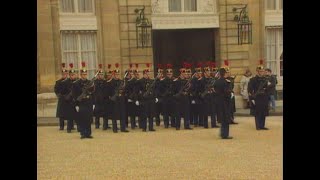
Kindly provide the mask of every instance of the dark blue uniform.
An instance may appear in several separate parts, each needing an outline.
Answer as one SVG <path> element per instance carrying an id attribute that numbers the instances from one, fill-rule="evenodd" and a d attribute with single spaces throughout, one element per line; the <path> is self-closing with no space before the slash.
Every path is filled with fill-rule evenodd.
<path id="1" fill-rule="evenodd" d="M 265 77 L 262 77 L 256 76 L 252 78 L 251 78 L 249 82 L 248 87 L 249 98 L 251 103 L 251 107 L 250 114 L 254 116 L 255 116 L 255 120 L 256 128 L 257 130 L 266 129 L 265 126 L 265 119 L 269 112 L 268 111 L 269 94 L 267 92 L 269 79 Z"/>
<path id="2" fill-rule="evenodd" d="M 93 83 L 89 80 L 85 79 L 85 80 L 81 79 L 74 83 L 72 92 L 74 96 L 75 100 L 75 105 L 79 107 L 79 112 L 77 113 L 77 117 L 80 128 L 80 132 L 81 138 L 92 138 L 91 133 L 91 125 L 93 117 L 93 99 L 92 94 L 94 91 L 94 86 L 89 85 Z M 91 87 L 89 88 L 84 88 L 86 87 Z"/>
<path id="3" fill-rule="evenodd" d="M 76 112 L 74 106 L 73 98 L 72 93 L 72 85 L 74 80 L 72 80 L 68 78 L 69 79 L 59 79 L 56 83 L 54 89 L 55 92 L 58 97 L 58 101 L 57 108 L 56 117 L 59 117 L 60 130 L 64 130 L 64 120 L 67 120 L 67 132 L 70 133 L 73 128 L 73 123 L 76 117 Z"/>
<path id="4" fill-rule="evenodd" d="M 104 105 L 105 105 L 104 98 L 105 94 L 104 93 L 105 85 L 105 81 L 102 79 L 96 79 L 95 82 L 95 91 L 93 94 L 93 98 L 95 107 L 94 110 L 93 114 L 95 117 L 95 125 L 96 129 L 99 129 L 100 125 L 100 117 L 102 117 L 103 118 L 105 114 L 105 110 Z"/>
<path id="5" fill-rule="evenodd" d="M 214 89 L 216 93 L 217 111 L 218 115 L 221 119 L 221 135 L 220 133 L 221 138 L 228 138 L 229 136 L 229 124 L 231 119 L 230 116 L 230 112 L 231 94 L 230 81 L 225 79 L 224 77 L 220 77 L 214 84 Z"/>

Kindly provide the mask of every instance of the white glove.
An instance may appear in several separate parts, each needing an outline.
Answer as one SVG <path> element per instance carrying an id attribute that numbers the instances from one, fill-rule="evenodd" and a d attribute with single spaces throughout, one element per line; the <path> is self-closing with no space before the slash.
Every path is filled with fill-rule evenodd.
<path id="1" fill-rule="evenodd" d="M 155 98 L 155 103 L 159 102 L 158 101 L 158 98 Z"/>
<path id="2" fill-rule="evenodd" d="M 93 105 L 93 111 L 95 109 L 95 105 Z"/>
<path id="3" fill-rule="evenodd" d="M 234 93 L 231 93 L 231 99 L 234 98 Z"/>
<path id="4" fill-rule="evenodd" d="M 139 105 L 139 101 L 136 101 L 135 103 L 138 107 Z"/>
<path id="5" fill-rule="evenodd" d="M 271 85 L 271 82 L 268 81 L 267 85 L 269 85 L 267 86 Z"/>
<path id="6" fill-rule="evenodd" d="M 128 102 L 134 102 L 130 99 L 128 99 Z"/>
<path id="7" fill-rule="evenodd" d="M 255 101 L 253 100 L 251 100 L 254 105 L 255 105 Z"/>
<path id="8" fill-rule="evenodd" d="M 79 106 L 76 106 L 75 108 L 78 113 L 79 111 Z"/>
<path id="9" fill-rule="evenodd" d="M 193 100 L 192 99 L 191 104 L 195 104 L 195 100 Z"/>

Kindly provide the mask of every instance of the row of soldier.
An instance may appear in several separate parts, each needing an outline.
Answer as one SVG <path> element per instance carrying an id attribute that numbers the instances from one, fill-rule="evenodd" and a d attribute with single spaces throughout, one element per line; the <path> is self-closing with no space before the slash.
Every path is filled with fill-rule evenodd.
<path id="1" fill-rule="evenodd" d="M 92 138 L 91 133 L 91 124 L 94 116 L 96 129 L 100 127 L 100 117 L 104 120 L 102 126 L 103 130 L 110 128 L 108 121 L 112 119 L 112 128 L 114 133 L 118 132 L 117 120 L 120 120 L 120 132 L 128 132 L 129 122 L 131 129 L 140 128 L 145 132 L 146 130 L 155 131 L 153 125 L 155 120 L 158 127 L 160 124 L 160 115 L 162 115 L 165 128 L 173 127 L 179 131 L 181 127 L 181 119 L 184 118 L 184 129 L 192 129 L 190 125 L 201 126 L 205 128 L 209 128 L 208 117 L 211 116 L 211 128 L 220 127 L 216 124 L 222 122 L 221 133 L 222 138 L 229 138 L 228 127 L 229 123 L 234 124 L 235 101 L 233 91 L 234 77 L 231 78 L 227 60 L 224 65 L 219 72 L 214 63 L 210 62 L 204 64 L 198 63 L 193 74 L 189 63 L 184 63 L 177 78 L 173 77 L 173 72 L 172 65 L 168 64 L 164 66 L 158 65 L 156 79 L 150 79 L 150 64 L 146 64 L 146 68 L 142 72 L 142 79 L 137 65 L 133 69 L 132 63 L 125 73 L 125 75 L 121 80 L 120 76 L 119 63 L 115 64 L 115 68 L 112 71 L 110 63 L 105 74 L 100 63 L 98 72 L 92 80 L 87 80 L 87 71 L 83 62 L 80 71 L 80 79 L 76 78 L 77 72 L 73 69 L 73 65 L 69 63 L 70 69 L 66 71 L 64 63 L 62 71 L 63 77 L 56 82 L 55 91 L 59 99 L 57 109 L 57 116 L 60 120 L 60 129 L 63 130 L 64 126 L 64 120 L 67 120 L 67 132 L 72 132 L 74 119 L 82 138 Z M 223 79 L 226 83 L 222 83 L 222 88 L 218 87 L 220 83 L 215 83 L 218 79 Z M 223 78 L 219 77 L 223 72 Z"/>

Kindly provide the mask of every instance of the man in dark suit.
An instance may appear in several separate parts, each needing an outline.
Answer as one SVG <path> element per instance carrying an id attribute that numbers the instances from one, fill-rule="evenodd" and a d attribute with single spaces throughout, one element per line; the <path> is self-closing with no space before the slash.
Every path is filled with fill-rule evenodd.
<path id="1" fill-rule="evenodd" d="M 220 77 L 214 84 L 214 89 L 216 93 L 217 109 L 217 114 L 218 112 L 220 119 L 221 117 L 221 128 L 220 135 L 222 139 L 232 139 L 232 138 L 229 134 L 229 124 L 231 119 L 230 116 L 231 90 L 230 85 L 230 81 L 226 79 L 227 77 L 226 73 L 230 70 L 226 67 L 223 67 L 219 69 Z"/>

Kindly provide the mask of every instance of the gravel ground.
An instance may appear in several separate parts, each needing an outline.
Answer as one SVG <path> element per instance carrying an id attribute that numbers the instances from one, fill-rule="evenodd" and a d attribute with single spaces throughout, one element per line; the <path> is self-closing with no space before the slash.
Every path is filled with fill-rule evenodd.
<path id="1" fill-rule="evenodd" d="M 259 131 L 255 130 L 254 117 L 236 117 L 236 121 L 240 124 L 230 126 L 230 135 L 235 138 L 231 140 L 220 140 L 219 135 L 220 129 L 205 129 L 198 127 L 191 130 L 184 130 L 176 131 L 174 128 L 164 129 L 162 123 L 160 127 L 155 126 L 157 132 L 142 132 L 138 129 L 132 131 L 129 127 L 130 133 L 112 133 L 112 130 L 105 131 L 93 129 L 93 139 L 80 139 L 80 135 L 75 130 L 70 135 L 64 131 L 59 131 L 57 126 L 38 126 L 37 131 L 37 174 L 39 180 L 50 179 L 73 179 L 77 180 L 106 179 L 247 179 L 259 179 L 273 180 L 282 179 L 282 138 L 283 116 L 275 116 L 271 117 L 267 117 L 266 126 L 271 129 L 267 131 Z"/>

